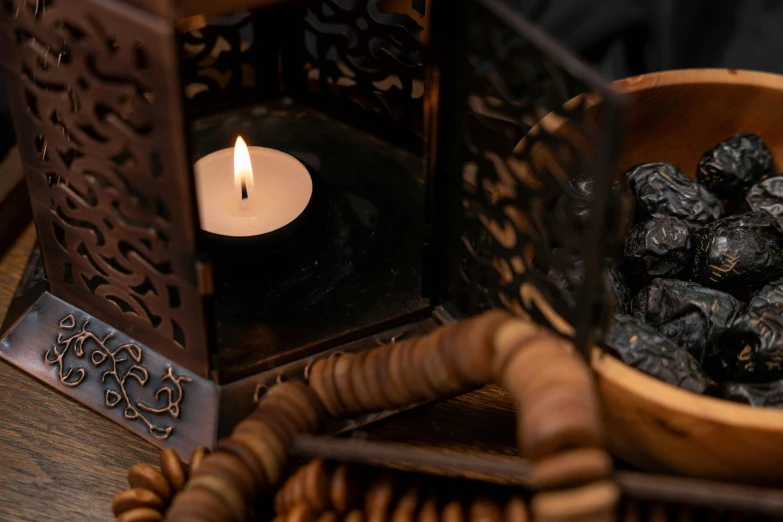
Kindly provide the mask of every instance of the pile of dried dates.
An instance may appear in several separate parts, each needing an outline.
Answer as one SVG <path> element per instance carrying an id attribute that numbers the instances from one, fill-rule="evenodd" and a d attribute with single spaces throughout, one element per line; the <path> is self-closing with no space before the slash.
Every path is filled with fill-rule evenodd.
<path id="1" fill-rule="evenodd" d="M 604 338 L 605 348 L 631 366 L 683 389 L 758 406 L 783 407 L 783 175 L 778 175 L 770 152 L 760 136 L 744 132 L 730 137 L 702 155 L 694 180 L 669 163 L 649 163 L 635 166 L 626 173 L 629 188 L 636 200 L 636 223 L 627 236 L 621 261 L 609 271 L 607 282 L 619 306 L 613 325 Z"/>

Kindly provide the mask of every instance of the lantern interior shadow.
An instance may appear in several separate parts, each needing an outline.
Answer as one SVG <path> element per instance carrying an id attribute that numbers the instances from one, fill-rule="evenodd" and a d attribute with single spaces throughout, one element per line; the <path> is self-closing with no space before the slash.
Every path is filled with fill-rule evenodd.
<path id="1" fill-rule="evenodd" d="M 269 147 L 289 154 L 305 164 L 313 177 L 313 195 L 306 211 L 283 229 L 248 240 L 244 237 L 233 243 L 202 232 L 202 251 L 211 259 L 214 288 L 210 306 L 214 327 L 212 333 L 217 355 L 216 368 L 229 381 L 428 314 L 429 305 L 422 293 L 427 187 L 420 134 L 423 86 L 418 36 L 422 28 L 403 15 L 378 15 L 405 20 L 411 30 L 409 55 L 388 58 L 398 62 L 398 68 L 378 68 L 371 49 L 347 51 L 339 56 L 340 38 L 356 38 L 361 32 L 322 21 L 329 3 L 312 3 L 299 21 L 298 40 L 272 61 L 262 39 L 270 36 L 263 24 L 267 11 L 208 20 L 210 24 L 182 34 L 184 52 L 199 52 L 202 66 L 185 67 L 184 90 L 191 102 L 191 154 L 193 163 L 213 152 L 233 147 L 239 135 L 251 146 Z M 216 73 L 221 65 L 238 80 L 205 90 L 201 80 Z M 279 73 L 281 67 L 288 70 L 285 89 L 259 80 Z M 341 32 L 333 44 L 325 45 L 328 30 Z M 259 181 L 265 173 L 257 170 L 253 176 Z M 361 19 L 361 9 L 351 14 Z M 400 77 L 400 66 L 408 76 Z"/>

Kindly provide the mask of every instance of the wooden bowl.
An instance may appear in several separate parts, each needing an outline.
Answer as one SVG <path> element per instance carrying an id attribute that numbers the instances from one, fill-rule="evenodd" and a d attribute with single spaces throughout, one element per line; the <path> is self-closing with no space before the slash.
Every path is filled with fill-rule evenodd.
<path id="1" fill-rule="evenodd" d="M 591 360 L 604 406 L 610 448 L 618 456 L 646 470 L 681 474 L 705 478 L 768 484 L 783 484 L 783 410 L 757 408 L 699 395 L 674 387 L 634 369 L 615 358 L 596 349 Z M 638 163 L 659 161 L 672 162 L 693 178 L 701 154 L 722 140 L 738 132 L 753 132 L 762 136 L 776 159 L 779 170 L 783 162 L 783 76 L 739 70 L 680 70 L 645 75 L 618 81 L 613 85 L 628 97 L 629 113 L 620 164 L 624 170 Z"/>

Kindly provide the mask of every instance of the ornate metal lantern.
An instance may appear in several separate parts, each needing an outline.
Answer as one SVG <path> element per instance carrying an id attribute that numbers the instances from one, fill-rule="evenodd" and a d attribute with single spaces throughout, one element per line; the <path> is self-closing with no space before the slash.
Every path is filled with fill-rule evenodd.
<path id="1" fill-rule="evenodd" d="M 440 322 L 498 305 L 535 317 L 586 346 L 603 319 L 602 265 L 617 243 L 620 206 L 610 198 L 621 102 L 593 72 L 500 0 L 231 0 L 0 0 L 0 58 L 31 196 L 48 286 L 0 343 L 0 356 L 149 440 L 188 453 L 196 444 L 208 444 L 247 411 L 268 382 L 301 376 L 312 359 L 419 332 Z M 203 232 L 200 214 L 212 195 L 198 191 L 193 163 L 209 154 L 232 145 L 240 134 L 251 144 L 284 151 L 307 167 L 313 190 L 305 212 L 270 238 L 232 241 Z M 564 287 L 552 284 L 552 274 L 567 274 L 574 254 L 584 259 L 585 276 Z M 591 207 L 593 224 L 580 229 L 572 212 L 579 205 Z M 574 191 L 569 179 L 588 174 L 594 186 L 591 195 Z"/>

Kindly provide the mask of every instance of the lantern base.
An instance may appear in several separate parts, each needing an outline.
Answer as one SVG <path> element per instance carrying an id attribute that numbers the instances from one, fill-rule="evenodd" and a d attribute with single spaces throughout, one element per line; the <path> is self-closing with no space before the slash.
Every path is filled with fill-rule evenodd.
<path id="1" fill-rule="evenodd" d="M 10 307 L 5 326 L 12 325 L 0 342 L 0 358 L 160 447 L 171 447 L 184 459 L 199 445 L 212 447 L 218 438 L 227 435 L 236 423 L 249 414 L 268 387 L 284 380 L 304 378 L 308 367 L 313 361 L 339 353 L 360 351 L 407 336 L 422 335 L 437 325 L 432 318 L 398 327 L 225 385 L 198 376 L 109 325 L 48 292 L 40 265 L 40 257 L 34 252 Z M 401 411 L 396 409 L 345 421 L 336 421 L 326 427 L 326 432 L 334 434 L 362 426 Z"/>

